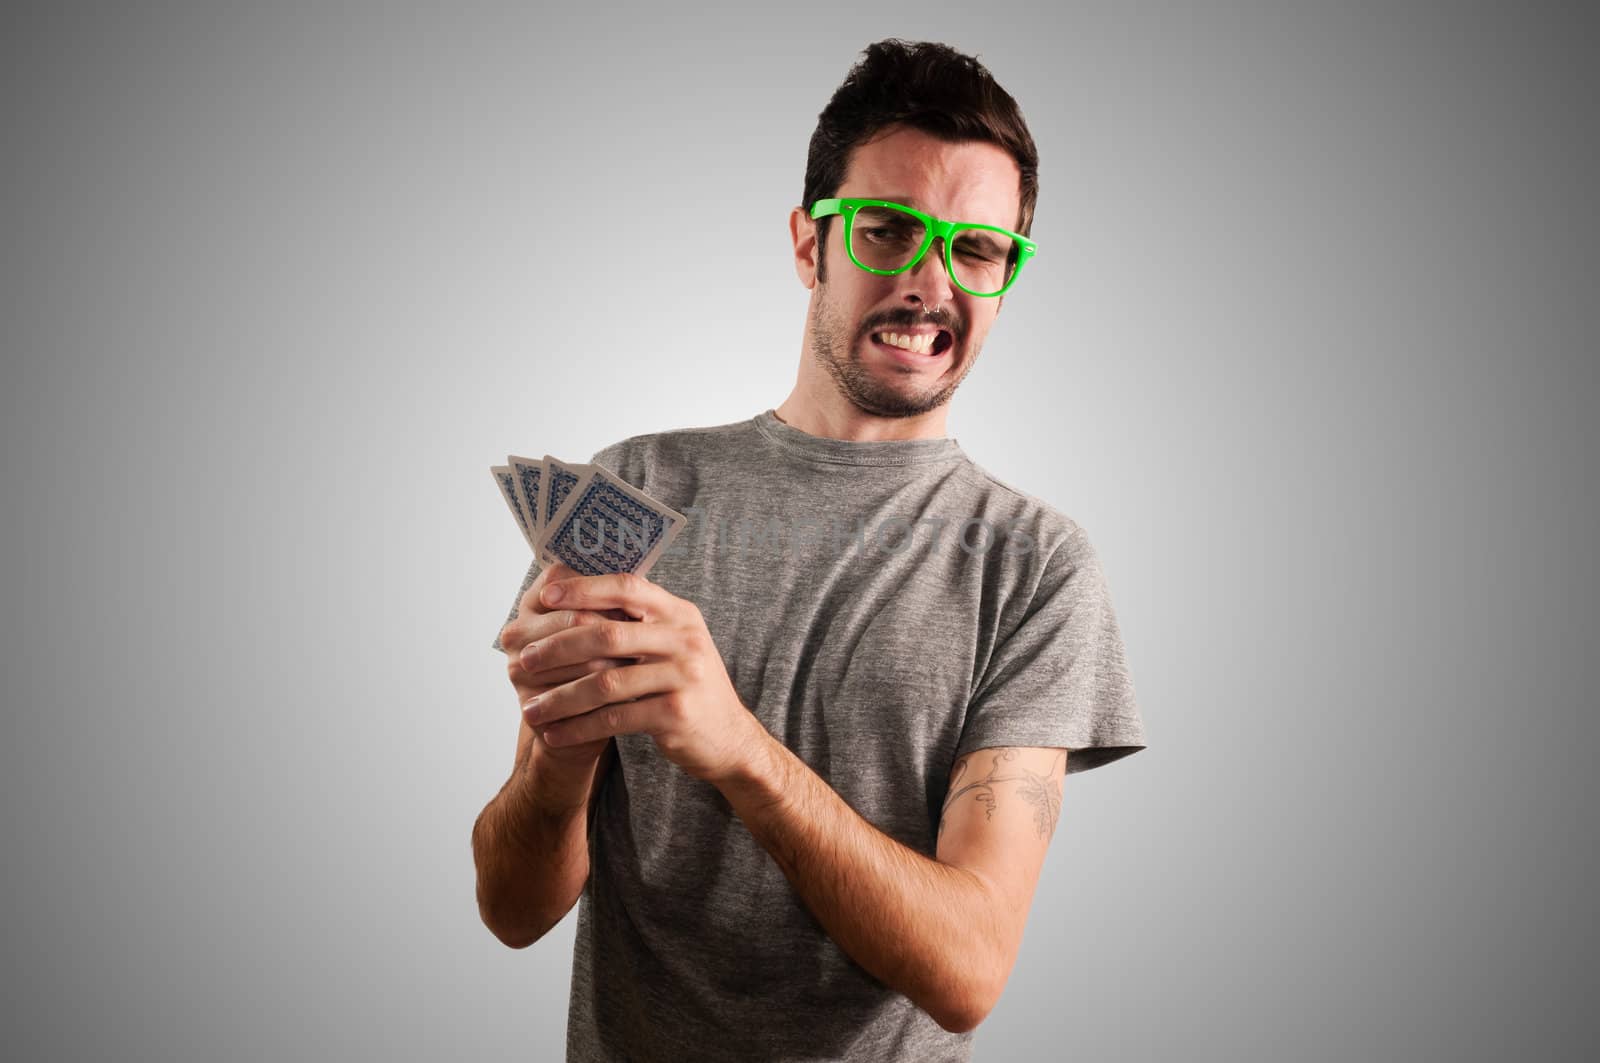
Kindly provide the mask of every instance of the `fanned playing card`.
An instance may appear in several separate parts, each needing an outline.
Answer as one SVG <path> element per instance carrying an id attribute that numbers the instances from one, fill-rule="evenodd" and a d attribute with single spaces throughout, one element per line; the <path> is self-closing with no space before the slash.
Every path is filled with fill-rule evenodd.
<path id="1" fill-rule="evenodd" d="M 554 512 L 536 542 L 534 551 L 544 565 L 561 562 L 584 576 L 627 571 L 644 576 L 687 523 L 686 517 L 631 485 L 604 465 L 592 465 Z"/>
<path id="2" fill-rule="evenodd" d="M 542 524 L 539 519 L 538 501 L 539 485 L 542 476 L 541 459 L 508 454 L 508 465 L 513 473 L 517 496 L 532 532 L 534 542 L 542 531 Z"/>
<path id="3" fill-rule="evenodd" d="M 491 466 L 490 470 L 508 506 L 511 510 L 525 538 L 537 553 L 537 535 L 521 505 L 517 492 L 515 473 L 510 466 Z"/>
<path id="4" fill-rule="evenodd" d="M 541 474 L 539 482 L 540 498 L 535 510 L 540 536 L 548 525 L 555 512 L 561 508 L 571 491 L 583 476 L 592 471 L 593 465 L 569 463 L 545 454 L 541 460 Z"/>

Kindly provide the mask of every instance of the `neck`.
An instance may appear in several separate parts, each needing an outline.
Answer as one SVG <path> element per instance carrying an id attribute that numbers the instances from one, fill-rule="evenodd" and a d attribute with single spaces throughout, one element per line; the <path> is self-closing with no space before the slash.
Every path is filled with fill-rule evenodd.
<path id="1" fill-rule="evenodd" d="M 944 438 L 947 434 L 945 423 L 946 406 L 941 406 L 924 414 L 901 418 L 880 417 L 861 410 L 828 385 L 825 396 L 814 396 L 802 380 L 774 412 L 781 421 L 809 435 L 858 442 Z"/>

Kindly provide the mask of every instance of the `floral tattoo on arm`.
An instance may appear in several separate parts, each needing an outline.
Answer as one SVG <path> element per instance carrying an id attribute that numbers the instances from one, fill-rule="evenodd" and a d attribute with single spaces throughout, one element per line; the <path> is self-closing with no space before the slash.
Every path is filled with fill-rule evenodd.
<path id="1" fill-rule="evenodd" d="M 1033 808 L 1034 824 L 1040 838 L 1052 838 L 1058 820 L 1062 799 L 1061 776 L 1056 773 L 1066 760 L 1067 750 L 1060 750 L 1048 773 L 1039 775 L 1020 762 L 1017 748 L 980 749 L 956 764 L 955 774 L 941 814 L 938 835 L 942 837 L 950 808 L 958 799 L 970 793 L 986 807 L 985 818 L 991 820 L 998 803 L 997 783 L 1018 782 L 1016 793 Z M 988 771 L 981 777 L 966 781 L 969 774 L 976 776 L 981 769 L 975 766 L 975 761 L 987 765 Z"/>

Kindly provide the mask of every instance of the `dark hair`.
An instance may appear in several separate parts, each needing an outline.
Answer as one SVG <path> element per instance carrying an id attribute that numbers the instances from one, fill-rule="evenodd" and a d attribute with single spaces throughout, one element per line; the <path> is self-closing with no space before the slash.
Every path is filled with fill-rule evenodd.
<path id="1" fill-rule="evenodd" d="M 937 42 L 909 42 L 891 37 L 868 46 L 820 114 L 809 148 L 801 206 L 808 212 L 817 200 L 834 196 L 843 182 L 852 150 L 887 127 L 901 124 L 949 142 L 984 141 L 1003 147 L 1015 158 L 1020 170 L 1020 208 L 1015 230 L 1029 236 L 1037 197 L 1038 151 L 1014 98 L 1001 88 L 978 60 Z M 823 248 L 833 216 L 818 219 L 818 276 L 823 280 Z"/>

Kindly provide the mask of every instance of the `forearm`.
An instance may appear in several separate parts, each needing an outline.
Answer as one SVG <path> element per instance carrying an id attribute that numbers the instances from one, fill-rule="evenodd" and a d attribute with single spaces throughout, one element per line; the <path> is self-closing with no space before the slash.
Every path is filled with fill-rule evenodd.
<path id="1" fill-rule="evenodd" d="M 847 955 L 883 983 L 907 996 L 948 1030 L 968 1029 L 974 1013 L 983 1014 L 1000 935 L 989 893 L 982 881 L 963 869 L 931 859 L 889 837 L 865 820 L 807 765 L 757 724 L 756 753 L 740 775 L 717 784 L 758 842 L 773 856 L 812 914 Z"/>
<path id="2" fill-rule="evenodd" d="M 480 917 L 497 938 L 512 948 L 523 948 L 537 941 L 566 915 L 581 892 L 589 872 L 589 861 L 585 807 L 552 807 L 540 800 L 528 765 L 520 763 L 513 775 L 479 815 L 472 834 Z"/>

